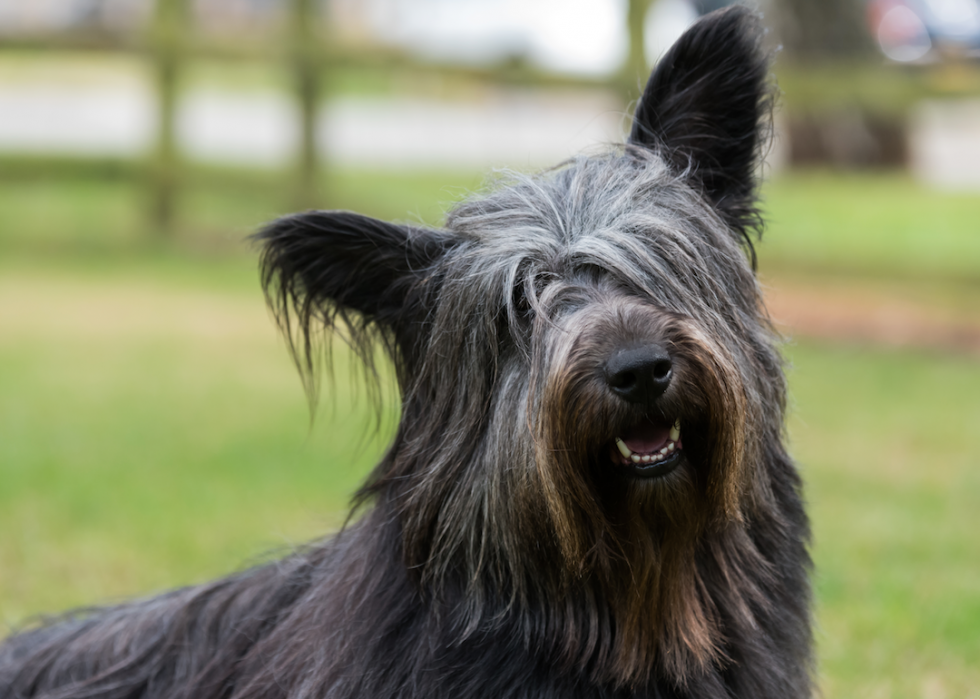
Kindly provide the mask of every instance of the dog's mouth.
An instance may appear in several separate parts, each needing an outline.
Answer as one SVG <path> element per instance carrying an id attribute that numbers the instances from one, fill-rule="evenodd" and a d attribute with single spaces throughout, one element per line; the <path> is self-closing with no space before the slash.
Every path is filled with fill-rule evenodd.
<path id="1" fill-rule="evenodd" d="M 683 448 L 680 436 L 680 419 L 672 421 L 661 417 L 647 416 L 625 429 L 610 445 L 610 453 L 613 463 L 626 467 L 632 475 L 648 478 L 660 477 L 672 472 L 681 461 Z"/>

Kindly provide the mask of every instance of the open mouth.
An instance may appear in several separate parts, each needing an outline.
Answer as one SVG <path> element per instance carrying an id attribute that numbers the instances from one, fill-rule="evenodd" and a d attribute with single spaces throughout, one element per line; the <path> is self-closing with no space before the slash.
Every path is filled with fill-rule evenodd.
<path id="1" fill-rule="evenodd" d="M 629 427 L 621 434 L 615 438 L 610 450 L 613 462 L 628 467 L 632 474 L 644 477 L 659 477 L 671 472 L 680 462 L 683 449 L 680 437 L 680 420 L 671 421 L 661 418 L 648 416 Z"/>

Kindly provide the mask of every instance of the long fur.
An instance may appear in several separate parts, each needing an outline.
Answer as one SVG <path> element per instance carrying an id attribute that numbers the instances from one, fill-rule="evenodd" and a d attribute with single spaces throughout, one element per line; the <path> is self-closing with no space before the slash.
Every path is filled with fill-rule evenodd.
<path id="1" fill-rule="evenodd" d="M 681 39 L 652 77 L 635 117 L 631 142 L 598 156 L 579 157 L 538 176 L 513 175 L 492 193 L 457 206 L 441 231 L 396 226 L 346 212 L 308 212 L 274 222 L 261 233 L 263 284 L 304 376 L 315 377 L 319 333 L 339 333 L 369 362 L 379 342 L 395 363 L 402 399 L 401 422 L 390 448 L 356 497 L 364 514 L 338 534 L 274 563 L 206 585 L 108 609 L 91 610 L 26 631 L 0 645 L 0 699 L 367 697 L 808 697 L 811 693 L 808 530 L 798 475 L 781 441 L 786 392 L 781 363 L 745 247 L 756 222 L 754 169 L 770 98 L 757 18 L 738 6 L 705 17 Z M 610 439 L 650 413 L 681 420 L 685 461 L 672 473 L 657 479 L 627 478 L 608 458 Z M 670 385 L 654 404 L 640 405 L 617 398 L 602 377 L 606 360 L 620 347 L 666 346 L 673 361 Z"/>

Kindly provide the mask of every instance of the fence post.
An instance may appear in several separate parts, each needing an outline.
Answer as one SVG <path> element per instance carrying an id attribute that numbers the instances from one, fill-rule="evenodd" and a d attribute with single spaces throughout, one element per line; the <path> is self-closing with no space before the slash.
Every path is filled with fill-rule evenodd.
<path id="1" fill-rule="evenodd" d="M 295 202 L 296 206 L 301 209 L 314 207 L 318 202 L 317 190 L 319 162 L 318 156 L 316 133 L 317 110 L 320 94 L 320 58 L 317 41 L 318 37 L 317 27 L 320 19 L 317 15 L 315 0 L 293 0 L 291 4 L 292 15 L 291 28 L 292 59 L 296 93 L 300 112 L 300 145 Z"/>
<path id="2" fill-rule="evenodd" d="M 177 90 L 180 60 L 184 49 L 183 41 L 187 16 L 187 0 L 157 0 L 152 28 L 151 43 L 157 101 L 157 141 L 150 174 L 152 227 L 158 235 L 169 236 L 174 232 L 175 206 L 180 166 L 176 135 Z"/>

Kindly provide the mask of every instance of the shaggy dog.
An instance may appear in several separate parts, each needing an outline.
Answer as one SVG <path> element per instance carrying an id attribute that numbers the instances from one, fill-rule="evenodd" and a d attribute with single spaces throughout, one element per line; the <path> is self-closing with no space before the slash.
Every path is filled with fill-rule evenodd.
<path id="1" fill-rule="evenodd" d="M 312 381 L 319 334 L 336 328 L 368 362 L 380 345 L 396 366 L 402 417 L 392 444 L 356 497 L 363 513 L 338 534 L 280 560 L 209 584 L 111 608 L 90 610 L 21 633 L 0 645 L 0 698 L 215 699 L 362 697 L 800 698 L 812 694 L 808 533 L 799 477 L 782 443 L 786 383 L 753 268 L 758 154 L 769 123 L 768 61 L 756 16 L 737 5 L 705 17 L 683 35 L 659 63 L 641 98 L 627 143 L 534 176 L 515 175 L 497 190 L 455 207 L 441 230 L 392 224 L 348 212 L 312 211 L 277 220 L 260 233 L 262 281 L 305 377 Z"/>

